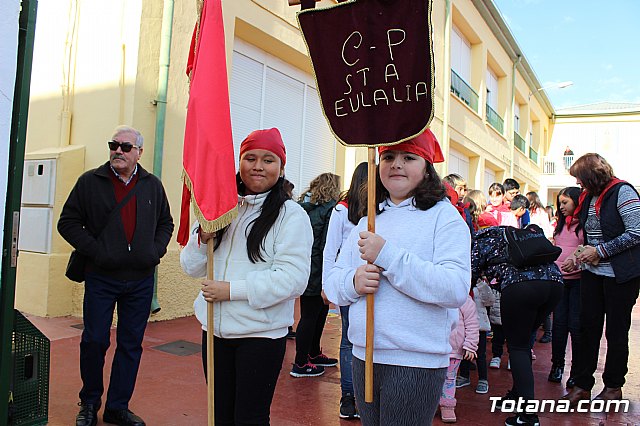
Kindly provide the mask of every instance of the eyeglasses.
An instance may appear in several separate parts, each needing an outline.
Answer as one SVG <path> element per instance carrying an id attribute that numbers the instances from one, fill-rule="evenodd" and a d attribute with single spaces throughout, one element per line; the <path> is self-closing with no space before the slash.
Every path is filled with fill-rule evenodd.
<path id="1" fill-rule="evenodd" d="M 139 149 L 141 148 L 128 142 L 120 142 L 113 140 L 107 142 L 110 150 L 112 151 L 116 151 L 119 147 L 121 148 L 122 152 L 126 153 L 130 152 L 133 148 Z"/>

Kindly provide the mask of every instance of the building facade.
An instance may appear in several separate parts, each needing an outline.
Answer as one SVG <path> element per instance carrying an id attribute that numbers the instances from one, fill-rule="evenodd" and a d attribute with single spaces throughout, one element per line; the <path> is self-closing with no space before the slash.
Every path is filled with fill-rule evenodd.
<path id="1" fill-rule="evenodd" d="M 196 3 L 153 0 L 104 1 L 54 0 L 40 3 L 34 58 L 26 162 L 16 307 L 29 313 L 48 316 L 81 315 L 83 287 L 66 280 L 64 272 L 71 247 L 54 230 L 66 196 L 80 174 L 107 161 L 106 141 L 115 125 L 125 123 L 140 129 L 145 137 L 142 166 L 159 174 L 165 185 L 175 219 L 178 215 L 181 195 L 182 146 L 189 83 L 184 70 L 196 17 Z M 437 167 L 440 174 L 458 173 L 467 179 L 469 188 L 486 190 L 491 183 L 513 177 L 521 183 L 523 191 L 540 189 L 542 158 L 547 156 L 554 112 L 534 73 L 492 0 L 433 0 L 432 18 L 435 79 L 433 130 L 441 142 L 447 161 Z M 222 0 L 226 41 L 234 146 L 256 128 L 279 127 L 288 150 L 286 174 L 300 193 L 317 174 L 328 171 L 343 175 L 345 188 L 356 165 L 367 158 L 363 148 L 345 148 L 335 142 L 321 112 L 315 81 L 295 16 L 299 7 L 290 7 L 286 0 Z M 193 300 L 199 288 L 198 281 L 187 278 L 179 267 L 179 246 L 174 241 L 158 269 L 158 298 L 163 309 L 154 319 L 165 319 L 191 314 Z M 166 92 L 166 115 L 157 114 Z M 323 0 L 318 7 L 335 4 L 333 0 Z"/>
<path id="2" fill-rule="evenodd" d="M 568 170 L 576 159 L 587 153 L 599 153 L 611 164 L 617 177 L 640 188 L 640 170 L 634 159 L 640 157 L 640 104 L 604 102 L 562 109 L 558 109 L 554 118 L 553 135 L 547 155 L 542 161 L 543 173 L 540 178 L 541 189 L 540 194 L 542 202 L 557 208 L 557 193 L 566 186 L 576 186 L 576 179 L 569 175 Z"/>

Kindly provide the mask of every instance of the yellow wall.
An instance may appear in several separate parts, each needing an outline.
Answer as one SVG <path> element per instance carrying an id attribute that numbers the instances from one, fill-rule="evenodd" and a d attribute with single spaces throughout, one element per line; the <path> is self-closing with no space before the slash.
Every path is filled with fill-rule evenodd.
<path id="1" fill-rule="evenodd" d="M 52 0 L 40 3 L 34 60 L 26 158 L 56 158 L 59 163 L 54 215 L 56 221 L 69 191 L 82 171 L 96 167 L 108 159 L 105 143 L 114 127 L 124 123 L 138 128 L 146 138 L 141 164 L 152 171 L 156 110 L 152 100 L 156 98 L 163 4 L 163 0 L 98 0 L 87 2 L 68 0 Z M 442 135 L 447 122 L 451 147 L 470 156 L 470 188 L 485 188 L 484 170 L 488 167 L 494 170 L 498 179 L 508 177 L 512 152 L 511 87 L 513 64 L 471 1 L 453 0 L 452 19 L 470 38 L 473 44 L 472 86 L 480 94 L 479 113 L 473 112 L 441 83 L 449 71 L 441 66 L 449 52 L 444 36 L 445 2 L 436 0 L 433 4 L 433 40 L 435 67 L 435 113 L 432 127 L 436 135 Z M 294 16 L 299 7 L 289 7 L 285 0 L 222 0 L 229 71 L 231 66 L 234 39 L 241 39 L 279 58 L 306 73 L 311 73 L 310 63 Z M 177 226 L 181 196 L 182 144 L 188 96 L 188 81 L 184 71 L 196 15 L 196 1 L 175 1 L 162 177 Z M 19 309 L 40 315 L 81 315 L 83 287 L 63 277 L 70 246 L 53 230 L 52 254 L 20 253 L 16 305 Z M 198 281 L 187 278 L 179 267 L 179 248 L 174 238 L 159 268 L 159 300 L 163 310 L 153 319 L 166 319 L 192 314 L 192 302 L 198 290 Z M 502 136 L 487 124 L 484 110 L 487 63 L 499 77 L 498 113 L 505 119 L 505 132 Z M 337 147 L 336 172 L 343 177 L 343 186 L 348 187 L 353 169 L 360 161 L 366 161 L 366 150 Z M 538 169 L 529 159 L 516 153 L 517 179 L 526 185 L 535 186 Z M 532 100 L 532 110 L 542 129 L 549 129 L 548 119 L 536 100 Z M 522 76 L 516 75 L 517 98 L 524 104 L 530 91 Z M 449 97 L 450 110 L 444 111 L 445 97 Z M 332 5 L 334 1 L 324 0 L 319 6 Z"/>

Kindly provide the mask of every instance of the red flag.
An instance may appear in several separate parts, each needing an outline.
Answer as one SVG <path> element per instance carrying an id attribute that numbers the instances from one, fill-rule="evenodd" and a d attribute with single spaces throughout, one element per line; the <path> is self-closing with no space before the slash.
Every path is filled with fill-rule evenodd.
<path id="1" fill-rule="evenodd" d="M 205 232 L 214 232 L 228 225 L 237 214 L 237 197 L 226 63 L 226 54 L 221 0 L 205 0 L 199 23 L 194 32 L 187 71 L 191 79 L 189 100 L 186 121 L 183 154 L 183 178 L 184 182 L 178 242 L 182 245 L 186 245 L 189 235 L 189 204 L 193 205 L 194 213 Z"/>

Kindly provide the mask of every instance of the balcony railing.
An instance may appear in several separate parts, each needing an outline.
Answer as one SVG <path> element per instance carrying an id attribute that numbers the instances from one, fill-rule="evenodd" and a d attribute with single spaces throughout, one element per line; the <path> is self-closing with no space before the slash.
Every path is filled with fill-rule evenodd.
<path id="1" fill-rule="evenodd" d="M 516 148 L 518 148 L 524 155 L 526 152 L 526 141 L 516 132 L 514 132 L 514 144 Z"/>
<path id="2" fill-rule="evenodd" d="M 544 157 L 542 166 L 543 168 L 543 174 L 549 175 L 564 174 L 568 174 L 569 169 L 572 165 L 574 161 L 575 157 L 574 155 L 567 155 L 563 156 L 549 157 Z"/>
<path id="3" fill-rule="evenodd" d="M 493 110 L 487 103 L 486 108 L 486 112 L 487 120 L 491 126 L 495 128 L 500 134 L 503 134 L 504 126 L 504 121 L 495 110 Z"/>
<path id="4" fill-rule="evenodd" d="M 478 112 L 478 104 L 479 98 L 477 94 L 455 71 L 451 70 L 451 91 L 471 108 L 476 112 Z"/>
<path id="5" fill-rule="evenodd" d="M 567 171 L 571 167 L 575 159 L 575 156 L 573 155 L 564 155 L 563 158 L 563 160 L 564 167 Z"/>
<path id="6" fill-rule="evenodd" d="M 556 173 L 556 162 L 552 159 L 548 157 L 544 157 L 543 160 L 543 174 L 548 175 L 555 175 Z"/>
<path id="7" fill-rule="evenodd" d="M 529 149 L 529 158 L 534 162 L 537 164 L 538 162 L 538 154 L 531 146 Z"/>

